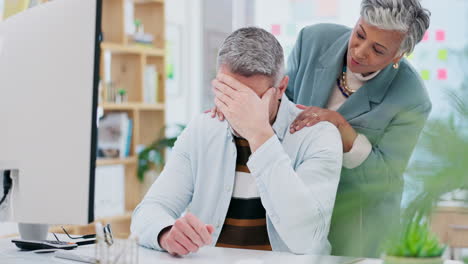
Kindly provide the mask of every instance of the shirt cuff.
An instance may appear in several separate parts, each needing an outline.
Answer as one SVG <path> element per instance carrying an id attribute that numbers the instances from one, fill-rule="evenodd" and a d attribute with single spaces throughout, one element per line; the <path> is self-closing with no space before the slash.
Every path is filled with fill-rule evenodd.
<path id="1" fill-rule="evenodd" d="M 361 134 L 358 134 L 357 138 L 356 138 L 350 151 L 346 153 L 343 154 L 343 167 L 344 167 L 348 169 L 353 169 L 361 165 L 367 158 L 372 150 L 372 145 L 367 138 L 367 137 Z"/>
<path id="2" fill-rule="evenodd" d="M 139 241 L 139 245 L 160 251 L 166 251 L 159 244 L 158 238 L 161 232 L 166 228 L 173 225 L 174 221 L 167 219 L 162 219 L 155 223 L 147 224 L 149 222 L 141 223 L 138 227 L 132 226 L 132 234 L 136 235 Z M 158 219 L 155 215 L 152 219 Z M 141 224 L 146 225 L 141 227 Z M 142 215 L 138 217 L 143 217 Z M 150 217 L 149 215 L 145 217 Z M 134 219 L 131 220 L 134 221 Z"/>
<path id="3" fill-rule="evenodd" d="M 266 168 L 271 166 L 272 161 L 278 158 L 278 153 L 283 150 L 282 146 L 279 140 L 276 135 L 273 135 L 253 153 L 251 155 L 248 160 L 247 165 L 253 176 L 258 176 L 262 174 L 260 173 L 266 169 Z"/>

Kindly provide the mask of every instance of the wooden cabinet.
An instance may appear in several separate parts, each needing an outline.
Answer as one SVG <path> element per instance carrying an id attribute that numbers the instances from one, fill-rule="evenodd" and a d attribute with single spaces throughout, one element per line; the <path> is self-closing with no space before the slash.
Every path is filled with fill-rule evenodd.
<path id="1" fill-rule="evenodd" d="M 442 243 L 447 244 L 451 249 L 450 253 L 453 260 L 455 254 L 454 249 L 459 248 L 468 248 L 468 207 L 458 206 L 440 206 L 436 208 L 432 217 L 432 228 L 434 232 L 438 235 Z"/>

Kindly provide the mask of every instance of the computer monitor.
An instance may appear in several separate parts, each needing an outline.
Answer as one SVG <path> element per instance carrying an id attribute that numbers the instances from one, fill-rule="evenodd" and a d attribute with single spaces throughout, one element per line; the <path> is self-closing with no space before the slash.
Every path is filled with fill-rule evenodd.
<path id="1" fill-rule="evenodd" d="M 94 220 L 94 177 L 96 153 L 96 135 L 97 103 L 99 75 L 101 0 L 54 0 L 27 10 L 0 23 L 0 170 L 12 170 L 13 184 L 11 204 L 13 210 L 11 221 L 23 223 L 68 224 L 86 224 Z"/>

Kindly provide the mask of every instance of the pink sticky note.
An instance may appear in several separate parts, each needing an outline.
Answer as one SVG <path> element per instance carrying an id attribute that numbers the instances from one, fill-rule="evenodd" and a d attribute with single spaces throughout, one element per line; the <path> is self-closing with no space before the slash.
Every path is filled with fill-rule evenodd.
<path id="1" fill-rule="evenodd" d="M 280 35 L 281 33 L 281 25 L 277 24 L 273 24 L 271 27 L 271 33 L 276 36 Z"/>
<path id="2" fill-rule="evenodd" d="M 446 69 L 439 69 L 437 72 L 438 80 L 447 80 L 448 76 L 447 71 Z"/>
<path id="3" fill-rule="evenodd" d="M 446 35 L 444 30 L 437 30 L 436 33 L 436 41 L 443 42 L 441 41 L 445 41 L 445 36 L 446 38 L 445 34 Z"/>
<path id="4" fill-rule="evenodd" d="M 422 41 L 426 42 L 427 41 L 429 40 L 429 33 L 430 32 L 426 31 L 423 37 Z"/>
<path id="5" fill-rule="evenodd" d="M 316 9 L 316 15 L 320 17 L 337 17 L 339 12 L 339 4 L 338 0 L 319 0 L 317 1 L 316 1 L 318 5 L 318 9 Z"/>

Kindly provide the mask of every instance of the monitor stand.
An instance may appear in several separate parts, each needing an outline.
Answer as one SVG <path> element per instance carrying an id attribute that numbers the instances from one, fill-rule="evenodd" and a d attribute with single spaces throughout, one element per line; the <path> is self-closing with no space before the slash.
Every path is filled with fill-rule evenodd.
<path id="1" fill-rule="evenodd" d="M 47 224 L 34 224 L 18 223 L 18 226 L 21 239 L 28 240 L 46 240 L 48 232 L 49 225 Z"/>

